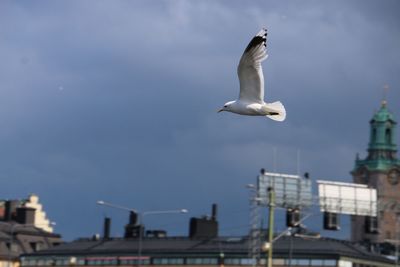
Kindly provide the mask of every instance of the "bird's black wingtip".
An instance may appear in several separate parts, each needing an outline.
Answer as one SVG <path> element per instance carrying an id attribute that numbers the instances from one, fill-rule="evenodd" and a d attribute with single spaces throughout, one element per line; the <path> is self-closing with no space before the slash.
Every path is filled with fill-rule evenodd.
<path id="1" fill-rule="evenodd" d="M 268 46 L 266 44 L 267 30 L 266 28 L 262 28 L 262 30 L 255 36 L 253 38 L 248 45 L 245 50 L 245 53 L 249 51 L 252 48 L 262 43 L 264 47 Z"/>

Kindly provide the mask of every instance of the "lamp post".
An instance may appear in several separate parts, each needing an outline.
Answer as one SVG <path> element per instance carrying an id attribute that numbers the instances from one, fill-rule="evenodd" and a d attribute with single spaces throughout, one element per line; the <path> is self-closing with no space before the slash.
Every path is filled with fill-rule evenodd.
<path id="1" fill-rule="evenodd" d="M 268 251 L 267 266 L 268 267 L 272 267 L 273 251 L 273 243 L 288 233 L 292 230 L 292 227 L 289 227 L 284 231 L 274 238 L 274 233 L 273 229 L 274 225 L 274 220 L 275 198 L 275 193 L 273 187 L 269 187 L 267 190 L 269 199 L 269 223 L 268 244 L 265 249 Z M 312 214 L 309 214 L 303 218 L 294 225 L 295 227 L 300 225 L 304 220 L 308 219 L 311 215 Z"/>
<path id="2" fill-rule="evenodd" d="M 5 222 L 0 222 L 0 224 L 11 226 L 10 229 L 9 247 L 8 252 L 7 258 L 8 262 L 8 267 L 11 267 L 12 255 L 12 251 L 14 240 L 14 232 L 16 228 L 33 227 L 34 227 L 35 230 L 38 230 L 38 228 L 36 228 L 37 224 L 21 224 L 15 223 L 13 224 Z M 56 225 L 56 223 L 54 222 L 50 222 L 51 225 Z"/>
<path id="3" fill-rule="evenodd" d="M 140 212 L 134 209 L 114 204 L 100 200 L 96 202 L 99 205 L 101 205 L 117 209 L 129 211 L 138 214 L 138 220 L 139 226 L 140 228 L 143 221 L 143 218 L 148 215 L 168 214 L 181 213 L 187 213 L 188 211 L 187 209 L 167 210 L 146 211 Z M 138 254 L 138 262 L 137 266 L 141 266 L 142 243 L 142 237 L 143 233 L 141 227 L 139 233 Z"/>
<path id="4" fill-rule="evenodd" d="M 269 229 L 268 238 L 269 242 L 268 251 L 267 267 L 272 267 L 272 260 L 273 254 L 272 256 L 273 248 L 273 235 L 274 229 L 273 231 L 274 225 L 274 218 L 275 198 L 275 192 L 272 186 L 267 189 L 268 190 L 269 202 L 269 223 L 268 225 Z"/>

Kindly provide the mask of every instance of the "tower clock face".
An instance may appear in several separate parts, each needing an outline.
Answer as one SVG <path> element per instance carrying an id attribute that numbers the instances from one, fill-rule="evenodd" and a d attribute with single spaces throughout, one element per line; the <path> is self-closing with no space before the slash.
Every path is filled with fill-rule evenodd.
<path id="1" fill-rule="evenodd" d="M 398 169 L 394 169 L 390 171 L 389 170 L 388 177 L 388 181 L 390 184 L 395 185 L 399 183 L 400 177 L 400 171 Z"/>

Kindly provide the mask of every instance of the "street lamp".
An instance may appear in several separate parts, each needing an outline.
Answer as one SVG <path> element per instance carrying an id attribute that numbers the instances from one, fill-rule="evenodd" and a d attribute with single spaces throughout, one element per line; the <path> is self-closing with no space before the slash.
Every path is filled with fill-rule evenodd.
<path id="1" fill-rule="evenodd" d="M 292 231 L 292 227 L 288 227 L 287 229 L 282 232 L 272 240 L 272 243 L 276 242 L 279 239 L 284 236 L 288 234 Z M 293 225 L 293 227 L 297 227 L 301 225 L 301 223 L 307 219 L 311 216 L 312 216 L 312 214 L 308 214 L 305 216 L 300 220 Z"/>
<path id="2" fill-rule="evenodd" d="M 140 212 L 134 209 L 126 207 L 103 201 L 104 200 L 100 200 L 96 202 L 99 205 L 105 206 L 113 208 L 127 211 L 134 212 L 139 215 L 138 216 L 138 221 L 139 227 L 140 227 L 142 223 L 145 216 L 150 215 L 166 214 L 183 213 L 188 213 L 187 209 L 168 210 L 164 210 L 146 211 Z M 140 228 L 139 234 L 138 255 L 138 262 L 137 266 L 140 266 L 141 261 L 142 245 L 142 229 Z"/>

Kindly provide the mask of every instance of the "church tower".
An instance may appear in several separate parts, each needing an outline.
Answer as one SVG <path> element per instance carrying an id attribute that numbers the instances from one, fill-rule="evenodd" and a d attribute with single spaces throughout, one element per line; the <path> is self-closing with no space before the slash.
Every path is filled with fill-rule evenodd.
<path id="1" fill-rule="evenodd" d="M 351 173 L 355 183 L 365 184 L 372 188 L 376 188 L 378 197 L 378 216 L 375 218 L 369 217 L 353 216 L 351 220 L 352 234 L 352 241 L 361 242 L 380 243 L 395 239 L 400 233 L 400 161 L 396 156 L 397 149 L 395 131 L 396 123 L 392 113 L 388 110 L 386 101 L 382 101 L 381 107 L 373 116 L 370 122 L 370 139 L 368 147 L 368 156 L 364 159 L 360 159 L 358 154 L 355 163 L 355 167 Z"/>

